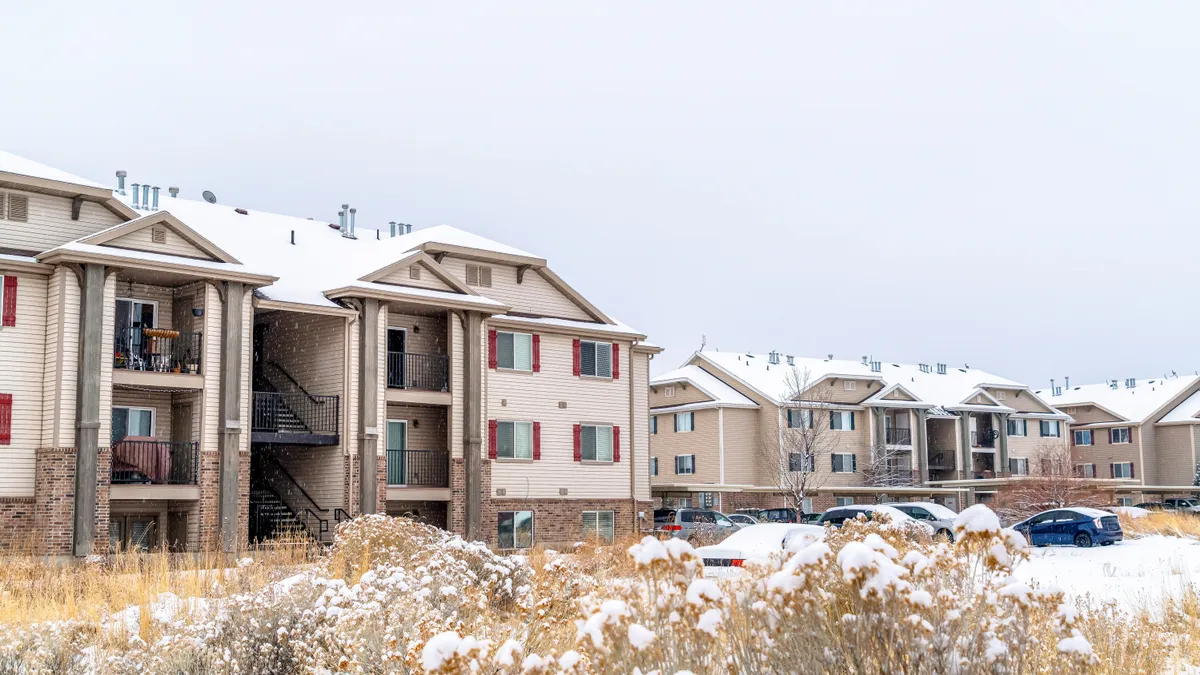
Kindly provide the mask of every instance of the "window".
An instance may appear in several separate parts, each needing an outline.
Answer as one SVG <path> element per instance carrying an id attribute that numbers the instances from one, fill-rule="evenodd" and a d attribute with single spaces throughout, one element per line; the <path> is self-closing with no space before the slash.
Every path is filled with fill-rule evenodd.
<path id="1" fill-rule="evenodd" d="M 498 513 L 498 547 L 502 549 L 520 549 L 533 547 L 534 515 L 532 511 L 509 511 Z"/>
<path id="2" fill-rule="evenodd" d="M 1093 444 L 1092 430 L 1075 430 L 1073 433 L 1075 445 L 1089 446 Z"/>
<path id="3" fill-rule="evenodd" d="M 834 430 L 849 431 L 855 429 L 855 416 L 853 411 L 830 411 L 830 428 Z"/>
<path id="4" fill-rule="evenodd" d="M 802 500 L 801 509 L 804 513 L 813 513 L 813 503 L 811 497 L 807 497 Z"/>
<path id="5" fill-rule="evenodd" d="M 857 383 L 852 380 L 844 380 L 844 391 L 855 391 Z"/>
<path id="6" fill-rule="evenodd" d="M 529 422 L 506 422 L 502 421 L 497 423 L 497 459 L 533 459 L 533 424 Z"/>
<path id="7" fill-rule="evenodd" d="M 1133 466 L 1131 462 L 1112 463 L 1112 478 L 1133 478 Z"/>
<path id="8" fill-rule="evenodd" d="M 1080 478 L 1096 478 L 1095 464 L 1092 463 L 1078 464 L 1076 468 L 1077 474 Z"/>
<path id="9" fill-rule="evenodd" d="M 657 425 L 658 416 L 652 415 L 650 418 L 650 432 L 653 436 L 658 433 L 658 423 Z"/>
<path id="10" fill-rule="evenodd" d="M 154 437 L 154 408 L 117 407 L 112 407 L 112 419 L 111 438 L 114 443 L 130 436 L 135 437 Z"/>
<path id="11" fill-rule="evenodd" d="M 658 476 L 658 457 L 650 457 L 650 476 Z"/>
<path id="12" fill-rule="evenodd" d="M 679 432 L 690 432 L 694 430 L 694 412 L 688 412 L 684 413 L 676 413 L 674 416 L 674 431 Z"/>
<path id="13" fill-rule="evenodd" d="M 695 455 L 679 455 L 675 457 L 675 473 L 678 475 L 691 475 L 695 473 Z"/>
<path id="14" fill-rule="evenodd" d="M 1126 444 L 1130 443 L 1130 428 L 1126 427 L 1122 427 L 1120 428 L 1114 428 L 1110 429 L 1110 444 Z"/>
<path id="15" fill-rule="evenodd" d="M 1060 435 L 1059 421 L 1055 420 L 1040 420 L 1040 436 L 1045 437 L 1059 437 Z"/>
<path id="16" fill-rule="evenodd" d="M 835 473 L 852 473 L 856 471 L 856 455 L 849 453 L 832 453 L 832 471 Z"/>
<path id="17" fill-rule="evenodd" d="M 1133 506 L 1133 497 L 1117 497 L 1117 506 Z"/>
<path id="18" fill-rule="evenodd" d="M 614 539 L 614 511 L 582 511 L 582 533 L 585 540 L 595 536 L 605 543 L 612 543 Z"/>
<path id="19" fill-rule="evenodd" d="M 488 266 L 483 266 L 472 264 L 466 264 L 466 283 L 471 286 L 492 287 L 492 268 Z"/>
<path id="20" fill-rule="evenodd" d="M 852 506 L 854 503 L 854 497 L 845 497 L 839 496 L 835 498 L 835 506 L 840 507 Z"/>
<path id="21" fill-rule="evenodd" d="M 789 471 L 794 472 L 815 472 L 815 454 L 811 453 L 789 453 Z"/>
<path id="22" fill-rule="evenodd" d="M 664 387 L 664 397 L 668 398 L 672 398 L 676 396 L 676 387 L 673 385 Z"/>
<path id="23" fill-rule="evenodd" d="M 503 332 L 497 331 L 497 368 L 524 371 L 533 371 L 533 343 L 532 334 Z"/>
<path id="24" fill-rule="evenodd" d="M 1028 464 L 1029 460 L 1026 458 L 1009 458 L 1009 471 L 1012 475 L 1019 476 L 1025 476 L 1029 474 Z"/>
<path id="25" fill-rule="evenodd" d="M 580 375 L 612 378 L 612 344 L 608 343 L 588 341 L 580 341 Z"/>
<path id="26" fill-rule="evenodd" d="M 798 428 L 809 429 L 813 428 L 813 410 L 787 409 L 787 422 L 789 428 Z"/>
<path id="27" fill-rule="evenodd" d="M 1027 420 L 1023 419 L 1012 419 L 1010 418 L 1007 423 L 1008 433 L 1009 436 L 1016 436 L 1023 437 L 1027 435 Z"/>
<path id="28" fill-rule="evenodd" d="M 581 429 L 581 460 L 588 461 L 613 462 L 613 426 L 583 425 Z"/>

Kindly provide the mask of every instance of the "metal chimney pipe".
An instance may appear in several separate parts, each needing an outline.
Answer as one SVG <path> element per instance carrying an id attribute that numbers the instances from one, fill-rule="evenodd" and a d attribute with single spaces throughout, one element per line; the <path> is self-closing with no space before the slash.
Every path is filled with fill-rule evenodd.
<path id="1" fill-rule="evenodd" d="M 169 193 L 172 198 L 177 198 L 181 188 L 172 186 L 168 188 Z"/>
<path id="2" fill-rule="evenodd" d="M 377 229 L 376 231 L 377 235 L 377 240 L 380 240 L 381 238 L 381 231 Z"/>
<path id="3" fill-rule="evenodd" d="M 412 224 L 407 224 L 405 225 L 406 229 L 406 233 L 411 234 L 412 230 Z"/>
<path id="4" fill-rule="evenodd" d="M 343 235 L 347 234 L 347 227 L 346 214 L 348 213 L 349 205 L 343 203 L 341 212 L 339 212 L 339 216 L 341 216 L 341 230 Z"/>
<path id="5" fill-rule="evenodd" d="M 150 186 L 147 184 L 142 184 L 142 190 L 141 209 L 148 209 L 149 197 Z"/>
<path id="6" fill-rule="evenodd" d="M 350 220 L 349 223 L 349 231 L 351 236 L 355 235 L 356 206 L 349 209 Z"/>
<path id="7" fill-rule="evenodd" d="M 138 207 L 138 200 L 139 184 L 133 182 L 131 186 L 132 196 L 132 207 L 137 210 Z"/>
<path id="8" fill-rule="evenodd" d="M 159 205 L 159 195 L 160 187 L 155 186 L 152 188 L 153 194 L 153 209 L 158 211 Z"/>
<path id="9" fill-rule="evenodd" d="M 396 234 L 396 221 L 389 221 L 390 231 L 390 236 L 395 238 Z"/>
<path id="10" fill-rule="evenodd" d="M 127 175 L 127 172 L 123 170 L 119 170 L 116 172 L 116 176 L 118 179 L 118 193 L 122 195 L 126 195 L 125 188 L 125 179 Z"/>
<path id="11" fill-rule="evenodd" d="M 1064 389 L 1069 389 L 1069 376 L 1065 376 L 1064 379 Z"/>
<path id="12" fill-rule="evenodd" d="M 345 210 L 338 211 L 339 221 L 339 229 L 343 235 L 345 234 L 346 226 L 346 214 Z"/>

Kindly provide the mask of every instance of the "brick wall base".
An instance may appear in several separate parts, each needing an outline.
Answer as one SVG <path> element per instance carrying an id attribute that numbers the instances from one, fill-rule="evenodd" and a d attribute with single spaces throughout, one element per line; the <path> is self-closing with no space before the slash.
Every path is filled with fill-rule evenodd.
<path id="1" fill-rule="evenodd" d="M 38 549 L 40 542 L 35 539 L 35 501 L 33 497 L 19 497 L 17 498 L 0 498 L 0 550 L 18 552 L 27 551 L 32 552 Z"/>
<path id="2" fill-rule="evenodd" d="M 52 555 L 68 555 L 72 554 L 76 450 L 72 447 L 38 449 L 35 454 L 35 478 L 33 504 L 33 527 L 37 534 L 37 552 Z M 97 499 L 93 551 L 101 554 L 108 550 L 109 536 L 108 529 L 111 468 L 111 452 L 109 448 L 100 448 L 97 460 Z"/>
<path id="3" fill-rule="evenodd" d="M 534 545 L 555 548 L 568 548 L 583 539 L 582 511 L 614 511 L 614 534 L 617 539 L 638 534 L 634 527 L 634 514 L 633 503 L 629 500 L 542 499 L 538 500 L 500 498 L 487 501 L 483 509 L 482 528 L 486 543 L 494 547 L 498 544 L 498 513 L 504 511 L 534 511 Z"/>
<path id="4" fill-rule="evenodd" d="M 200 469 L 199 473 L 200 499 L 196 509 L 199 520 L 195 542 L 189 541 L 189 547 L 195 550 L 216 550 L 220 548 L 219 493 L 220 465 L 220 451 L 206 451 L 202 449 L 200 453 Z M 238 548 L 248 547 L 249 502 L 251 465 L 249 452 L 239 452 L 238 501 Z"/>
<path id="5" fill-rule="evenodd" d="M 402 516 L 443 529 L 447 529 L 448 503 L 441 501 L 392 501 L 386 503 L 386 514 L 390 516 Z"/>

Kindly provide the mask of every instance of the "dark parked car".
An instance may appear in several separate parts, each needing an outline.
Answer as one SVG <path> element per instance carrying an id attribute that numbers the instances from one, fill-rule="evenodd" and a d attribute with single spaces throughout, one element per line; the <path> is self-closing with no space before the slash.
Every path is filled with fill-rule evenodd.
<path id="1" fill-rule="evenodd" d="M 1190 513 L 1200 513 L 1200 501 L 1192 498 L 1168 498 L 1163 500 L 1163 504 L 1167 509 Z"/>
<path id="2" fill-rule="evenodd" d="M 790 523 L 797 523 L 812 524 L 817 522 L 820 518 L 821 514 L 815 513 L 809 514 L 790 507 L 788 508 L 778 508 L 758 510 L 756 516 L 761 522 Z"/>
<path id="3" fill-rule="evenodd" d="M 1091 508 L 1073 507 L 1042 512 L 1013 526 L 1016 531 L 1020 531 L 1033 546 L 1062 545 L 1072 545 L 1083 547 L 1090 547 L 1096 544 L 1107 545 L 1123 540 L 1123 535 L 1117 516 L 1109 512 Z"/>
<path id="4" fill-rule="evenodd" d="M 717 511 L 702 509 L 680 508 L 682 509 L 655 509 L 654 514 L 654 532 L 662 537 L 691 539 L 695 536 L 714 537 L 723 537 L 738 530 L 742 527 Z"/>

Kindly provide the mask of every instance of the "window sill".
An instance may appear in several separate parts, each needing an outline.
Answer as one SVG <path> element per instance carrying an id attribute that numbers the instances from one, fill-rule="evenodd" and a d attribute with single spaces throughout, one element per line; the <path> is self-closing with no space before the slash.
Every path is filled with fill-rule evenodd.
<path id="1" fill-rule="evenodd" d="M 581 374 L 577 377 L 584 380 L 603 381 L 615 381 L 611 376 L 601 376 Z"/>
<path id="2" fill-rule="evenodd" d="M 518 464 L 531 463 L 538 461 L 531 458 L 502 458 L 498 457 L 492 461 L 507 463 L 516 463 Z"/>
<path id="3" fill-rule="evenodd" d="M 613 465 L 618 463 L 611 460 L 593 460 L 581 459 L 578 463 L 589 465 Z"/>
<path id="4" fill-rule="evenodd" d="M 530 375 L 535 374 L 536 371 L 529 369 L 506 368 L 497 366 L 494 370 L 499 373 L 499 372 L 517 374 L 523 374 Z"/>

